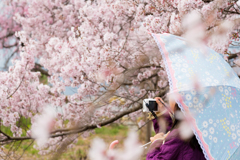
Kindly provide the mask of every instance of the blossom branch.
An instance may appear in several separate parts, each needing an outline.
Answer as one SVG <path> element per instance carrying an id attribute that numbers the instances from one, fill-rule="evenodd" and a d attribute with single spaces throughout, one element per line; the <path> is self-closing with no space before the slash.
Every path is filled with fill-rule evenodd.
<path id="1" fill-rule="evenodd" d="M 54 138 L 68 135 L 80 133 L 88 130 L 98 128 L 96 124 L 92 125 L 85 125 L 84 127 L 73 129 L 62 129 L 53 131 L 51 136 L 50 137 L 50 138 Z M 121 118 L 126 115 L 136 111 L 142 108 L 142 106 L 140 105 L 137 106 L 122 112 L 118 114 L 114 117 L 100 123 L 97 125 L 103 126 L 107 125 Z M 21 137 L 12 137 L 5 134 L 6 138 L 1 140 L 0 139 L 1 144 L 2 142 L 11 141 L 19 141 L 24 140 L 33 139 L 33 138 L 29 136 Z M 55 134 L 53 133 L 57 133 L 58 132 L 63 132 L 65 133 L 61 133 Z M 64 132 L 65 130 L 66 132 Z M 1 132 L 2 134 L 2 131 Z"/>
<path id="2" fill-rule="evenodd" d="M 145 78 L 139 82 L 141 83 L 151 79 L 154 77 L 157 77 L 159 75 L 157 74 L 152 74 L 154 75 L 149 76 L 151 77 Z M 122 83 L 122 85 L 133 85 L 133 83 Z"/>
<path id="3" fill-rule="evenodd" d="M 49 72 L 45 70 L 41 67 L 43 66 L 37 63 L 35 63 L 35 65 L 33 69 L 30 71 L 37 72 L 39 71 L 41 74 L 48 76 L 52 76 L 48 73 Z"/>
<path id="4" fill-rule="evenodd" d="M 21 81 L 18 86 L 14 91 L 14 92 L 7 97 L 7 99 L 11 98 L 16 92 L 20 87 L 24 79 L 24 76 L 23 76 Z"/>
<path id="5" fill-rule="evenodd" d="M 232 54 L 227 57 L 229 60 L 237 57 L 238 53 L 239 55 L 240 53 L 240 52 L 233 54 Z"/>
<path id="6" fill-rule="evenodd" d="M 65 136 L 73 134 L 77 134 L 85 131 L 90 130 L 97 128 L 99 127 L 97 126 L 105 126 L 112 123 L 117 120 L 123 117 L 124 116 L 139 110 L 142 108 L 142 104 L 138 103 L 137 106 L 131 108 L 124 111 L 123 111 L 115 116 L 109 119 L 97 124 L 87 125 L 86 125 L 82 127 L 76 128 L 62 129 L 58 129 L 54 131 L 51 132 L 50 138 L 53 138 Z M 33 138 L 29 136 L 21 137 L 12 137 L 6 134 L 0 130 L 0 131 L 6 138 L 0 140 L 1 145 L 2 144 L 5 144 L 5 142 L 14 141 L 21 141 L 26 140 L 33 139 Z M 163 90 L 158 95 L 162 97 L 165 94 L 168 88 L 167 88 Z M 135 103 L 141 100 L 142 98 L 141 96 L 140 98 L 135 101 L 128 105 L 130 106 Z M 59 132 L 64 132 L 62 133 L 57 133 Z M 143 96 L 144 97 L 146 94 L 143 95 Z"/>

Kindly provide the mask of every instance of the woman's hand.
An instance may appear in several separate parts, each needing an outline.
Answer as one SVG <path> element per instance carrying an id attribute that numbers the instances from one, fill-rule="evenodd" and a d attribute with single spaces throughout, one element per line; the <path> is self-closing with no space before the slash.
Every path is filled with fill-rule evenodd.
<path id="1" fill-rule="evenodd" d="M 164 139 L 164 133 L 162 132 L 155 135 L 155 136 L 150 138 L 150 140 L 152 143 L 157 139 Z"/>
<path id="2" fill-rule="evenodd" d="M 153 137 L 150 138 L 150 140 L 152 143 L 156 140 L 160 139 L 165 140 L 165 139 L 168 135 L 170 132 L 169 130 L 169 132 L 165 134 L 162 132 L 157 134 Z"/>
<path id="3" fill-rule="evenodd" d="M 164 103 L 164 101 L 160 97 L 155 97 L 155 99 L 158 105 L 158 111 L 160 111 L 161 112 L 164 111 L 165 109 L 164 105 L 162 103 Z M 160 101 L 162 101 L 160 102 Z M 163 102 L 161 103 L 161 102 Z"/>

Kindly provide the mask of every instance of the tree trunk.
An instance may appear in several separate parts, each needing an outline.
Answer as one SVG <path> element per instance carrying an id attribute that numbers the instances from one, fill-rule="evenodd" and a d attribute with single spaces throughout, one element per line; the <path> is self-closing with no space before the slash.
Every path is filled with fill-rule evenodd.
<path id="1" fill-rule="evenodd" d="M 146 131 L 146 140 L 145 138 L 146 143 L 150 141 L 151 134 L 152 130 L 152 123 L 151 120 L 148 124 L 147 122 Z"/>

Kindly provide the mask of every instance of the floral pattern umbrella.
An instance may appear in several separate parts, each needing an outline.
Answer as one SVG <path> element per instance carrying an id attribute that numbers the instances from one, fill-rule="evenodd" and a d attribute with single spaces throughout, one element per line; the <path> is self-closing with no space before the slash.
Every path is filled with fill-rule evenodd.
<path id="1" fill-rule="evenodd" d="M 192 129 L 203 151 L 205 158 L 210 160 L 215 159 L 227 159 L 235 160 L 240 159 L 240 98 L 240 81 L 238 77 L 229 65 L 223 58 L 222 56 L 213 50 L 207 47 L 199 49 L 189 46 L 183 38 L 169 34 L 152 34 L 158 45 L 163 58 L 168 76 L 170 87 L 170 91 L 181 95 L 177 102 L 179 106 L 184 114 L 189 113 L 191 114 Z M 198 90 L 191 85 L 195 77 L 202 87 L 201 91 Z"/>

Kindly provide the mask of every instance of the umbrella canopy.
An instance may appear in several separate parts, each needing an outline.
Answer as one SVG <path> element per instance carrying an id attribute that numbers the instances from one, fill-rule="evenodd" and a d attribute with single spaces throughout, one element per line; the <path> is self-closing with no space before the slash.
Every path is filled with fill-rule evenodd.
<path id="1" fill-rule="evenodd" d="M 202 149 L 206 159 L 230 159 L 235 160 L 240 158 L 240 97 L 240 80 L 236 74 L 222 56 L 213 50 L 207 47 L 200 49 L 189 46 L 183 38 L 169 34 L 152 34 L 152 35 L 157 43 L 163 58 L 168 76 L 170 87 L 170 92 L 179 93 L 182 97 L 176 101 L 184 114 L 188 113 L 195 116 L 191 116 L 192 129 Z M 195 88 L 194 89 L 193 80 L 197 80 L 202 87 L 201 92 Z"/>

